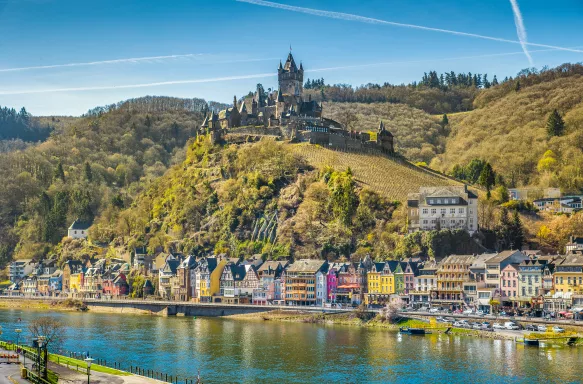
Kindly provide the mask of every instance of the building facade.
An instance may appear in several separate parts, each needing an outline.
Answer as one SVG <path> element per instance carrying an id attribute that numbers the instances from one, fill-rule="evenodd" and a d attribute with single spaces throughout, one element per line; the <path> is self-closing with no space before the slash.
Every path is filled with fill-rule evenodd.
<path id="1" fill-rule="evenodd" d="M 445 229 L 462 229 L 467 231 L 471 234 L 475 233 L 478 228 L 478 199 L 477 195 L 468 190 L 467 186 L 445 186 L 441 187 L 421 187 L 419 193 L 409 194 L 407 199 L 408 211 L 408 226 L 409 232 Z"/>

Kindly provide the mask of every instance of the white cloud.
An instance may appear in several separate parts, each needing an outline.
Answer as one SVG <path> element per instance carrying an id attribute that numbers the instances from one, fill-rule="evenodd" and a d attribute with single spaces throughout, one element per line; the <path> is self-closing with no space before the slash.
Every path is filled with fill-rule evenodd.
<path id="1" fill-rule="evenodd" d="M 510 0 L 514 16 L 515 23 L 518 37 L 524 52 L 528 59 L 531 66 L 534 66 L 534 63 L 530 54 L 527 47 L 527 36 L 526 29 L 524 25 L 523 18 L 517 2 L 516 0 Z"/>

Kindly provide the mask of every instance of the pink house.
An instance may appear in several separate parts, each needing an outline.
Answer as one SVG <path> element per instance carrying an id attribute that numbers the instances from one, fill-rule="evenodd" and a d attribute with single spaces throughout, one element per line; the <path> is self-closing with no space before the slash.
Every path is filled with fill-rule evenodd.
<path id="1" fill-rule="evenodd" d="M 500 280 L 500 284 L 501 296 L 502 301 L 510 301 L 514 299 L 518 296 L 518 264 L 508 264 L 501 272 Z"/>
<path id="2" fill-rule="evenodd" d="M 327 275 L 327 298 L 328 302 L 336 302 L 336 295 L 338 284 L 338 270 L 343 264 L 338 263 L 334 263 L 330 265 Z"/>

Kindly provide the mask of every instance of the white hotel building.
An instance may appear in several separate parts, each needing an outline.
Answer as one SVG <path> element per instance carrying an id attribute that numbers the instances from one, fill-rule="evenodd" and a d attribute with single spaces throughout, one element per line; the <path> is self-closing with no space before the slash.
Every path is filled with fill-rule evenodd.
<path id="1" fill-rule="evenodd" d="M 478 228 L 478 197 L 465 186 L 421 187 L 419 193 L 408 194 L 408 224 L 409 232 L 434 230 L 443 229 L 463 229 L 472 234 L 476 232 Z"/>

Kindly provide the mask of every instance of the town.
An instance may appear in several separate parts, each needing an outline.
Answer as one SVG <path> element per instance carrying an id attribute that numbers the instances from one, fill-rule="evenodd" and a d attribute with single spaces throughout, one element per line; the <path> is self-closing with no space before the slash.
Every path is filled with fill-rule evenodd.
<path id="1" fill-rule="evenodd" d="M 476 255 L 451 255 L 439 260 L 374 261 L 368 256 L 354 262 L 307 259 L 293 260 L 264 260 L 260 254 L 238 259 L 222 254 L 199 257 L 168 253 L 148 254 L 144 248 L 135 248 L 130 262 L 113 258 L 82 261 L 69 259 L 60 270 L 54 260 L 50 259 L 36 263 L 30 260 L 13 261 L 9 266 L 10 279 L 13 283 L 3 294 L 11 296 L 93 299 L 148 298 L 179 302 L 266 305 L 309 306 L 351 308 L 363 305 L 369 308 L 378 308 L 392 303 L 404 308 L 432 310 L 436 308 L 468 313 L 487 314 L 506 312 L 541 317 L 578 318 L 583 309 L 583 238 L 571 238 L 564 255 L 546 255 L 534 250 L 512 250 Z M 69 231 L 71 236 L 83 236 L 87 228 L 75 222 Z M 138 285 L 128 280 L 132 270 L 146 277 Z"/>

